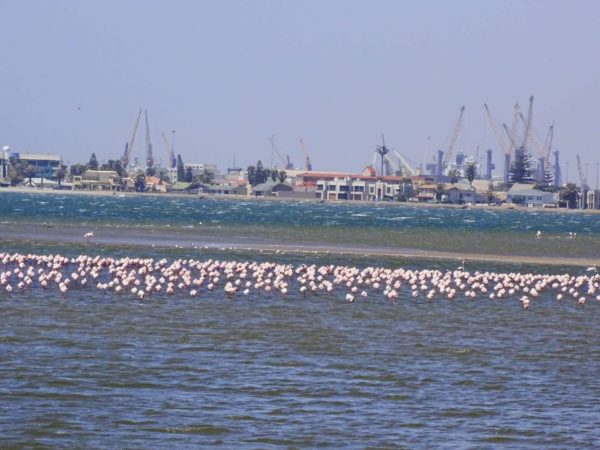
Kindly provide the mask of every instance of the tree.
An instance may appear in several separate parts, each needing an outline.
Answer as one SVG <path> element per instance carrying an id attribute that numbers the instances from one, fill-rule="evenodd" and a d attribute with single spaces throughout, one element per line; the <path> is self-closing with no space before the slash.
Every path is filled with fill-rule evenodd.
<path id="1" fill-rule="evenodd" d="M 577 201 L 580 194 L 579 188 L 576 184 L 572 183 L 568 183 L 562 187 L 559 193 L 559 198 L 562 200 L 567 202 L 567 207 L 572 209 L 577 207 Z"/>
<path id="2" fill-rule="evenodd" d="M 212 173 L 213 172 L 203 171 L 200 176 L 200 179 L 203 184 L 208 184 L 212 183 L 214 179 L 214 174 Z"/>
<path id="3" fill-rule="evenodd" d="M 489 204 L 494 203 L 496 199 L 496 196 L 495 196 L 493 184 L 491 182 L 488 184 L 488 188 L 486 192 L 487 199 Z"/>
<path id="4" fill-rule="evenodd" d="M 155 176 L 156 174 L 156 169 L 153 167 L 148 167 L 146 170 L 146 176 Z"/>
<path id="5" fill-rule="evenodd" d="M 255 178 L 255 182 L 252 186 L 257 185 L 265 182 L 267 178 L 267 174 L 264 168 L 263 164 L 261 160 L 259 160 L 256 165 Z"/>
<path id="6" fill-rule="evenodd" d="M 549 186 L 553 185 L 554 179 L 553 173 L 549 167 L 546 167 L 544 171 L 543 178 L 543 183 L 548 186 Z"/>
<path id="7" fill-rule="evenodd" d="M 450 183 L 454 184 L 455 183 L 458 181 L 459 175 L 458 170 L 455 168 L 451 168 L 448 172 L 448 176 L 450 179 Z"/>
<path id="8" fill-rule="evenodd" d="M 272 170 L 269 172 L 270 178 L 273 182 L 276 182 L 278 178 L 279 174 L 277 170 Z"/>
<path id="9" fill-rule="evenodd" d="M 287 175 L 285 171 L 284 170 L 280 170 L 278 176 L 279 181 L 280 183 L 284 183 L 286 181 Z"/>
<path id="10" fill-rule="evenodd" d="M 128 176 L 123 166 L 123 163 L 119 160 L 108 160 L 108 162 L 104 164 L 100 167 L 100 170 L 110 170 L 115 171 L 120 177 L 124 177 Z"/>
<path id="11" fill-rule="evenodd" d="M 438 201 L 442 199 L 442 197 L 444 189 L 444 184 L 440 183 L 438 183 L 436 187 L 435 197 Z"/>
<path id="12" fill-rule="evenodd" d="M 94 152 L 91 155 L 88 165 L 87 165 L 90 170 L 98 170 L 99 165 L 98 164 L 97 158 Z"/>
<path id="13" fill-rule="evenodd" d="M 135 188 L 136 192 L 145 192 L 145 177 L 144 173 L 140 172 L 138 174 L 135 179 Z"/>
<path id="14" fill-rule="evenodd" d="M 8 170 L 8 178 L 11 186 L 15 186 L 22 182 L 24 177 L 23 176 L 23 171 L 24 167 L 22 163 L 10 157 L 10 166 Z"/>
<path id="15" fill-rule="evenodd" d="M 181 182 L 185 181 L 185 167 L 182 159 L 180 154 L 178 154 L 177 158 L 177 162 L 176 166 L 177 170 L 177 180 Z"/>
<path id="16" fill-rule="evenodd" d="M 248 182 L 251 186 L 255 186 L 256 167 L 252 165 L 249 165 L 247 169 L 247 174 Z"/>
<path id="17" fill-rule="evenodd" d="M 62 182 L 65 178 L 67 173 L 67 169 L 65 165 L 61 163 L 57 169 L 55 174 L 58 184 L 59 188 L 60 187 Z"/>
<path id="18" fill-rule="evenodd" d="M 523 147 L 521 147 L 515 150 L 514 159 L 510 167 L 510 174 L 509 178 L 511 183 L 530 183 L 533 181 L 532 176 L 532 172 L 531 168 L 532 166 L 529 155 Z"/>
<path id="19" fill-rule="evenodd" d="M 23 177 L 28 179 L 30 186 L 32 183 L 32 178 L 34 177 L 35 173 L 35 168 L 31 165 L 27 165 L 23 170 Z"/>
<path id="20" fill-rule="evenodd" d="M 192 169 L 189 165 L 185 170 L 185 181 L 189 183 L 191 183 L 194 177 Z"/>
<path id="21" fill-rule="evenodd" d="M 71 164 L 69 171 L 72 177 L 73 176 L 80 176 L 87 170 L 87 166 L 82 164 L 73 164 L 72 166 Z"/>
<path id="22" fill-rule="evenodd" d="M 471 186 L 472 186 L 472 183 L 475 178 L 476 174 L 476 165 L 473 163 L 468 163 L 465 169 L 465 175 Z"/>

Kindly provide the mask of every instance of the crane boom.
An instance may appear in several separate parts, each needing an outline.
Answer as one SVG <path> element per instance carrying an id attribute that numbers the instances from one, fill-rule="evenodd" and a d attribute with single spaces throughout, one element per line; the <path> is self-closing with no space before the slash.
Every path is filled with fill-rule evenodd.
<path id="1" fill-rule="evenodd" d="M 142 109 L 140 108 L 138 113 L 132 133 L 130 140 L 126 145 L 124 154 L 121 160 L 122 163 L 125 168 L 128 167 L 133 151 L 133 147 L 142 112 Z"/>
<path id="2" fill-rule="evenodd" d="M 529 99 L 529 105 L 527 119 L 525 125 L 525 127 L 521 146 L 525 149 L 527 148 L 527 143 L 529 136 L 532 122 L 533 114 L 533 108 L 534 96 L 532 95 Z"/>
<path id="3" fill-rule="evenodd" d="M 544 144 L 542 144 L 540 140 L 532 126 L 531 125 L 529 132 L 529 139 L 532 141 L 535 148 L 539 156 L 540 157 L 544 157 L 545 159 L 545 153 L 546 155 Z M 519 116 L 523 124 L 526 125 L 526 120 L 522 113 L 519 113 Z"/>
<path id="4" fill-rule="evenodd" d="M 167 159 L 167 162 L 168 168 L 172 169 L 176 167 L 176 161 L 172 147 L 171 147 L 165 134 L 162 132 L 161 134 L 163 142 L 165 147 L 165 151 Z"/>
<path id="5" fill-rule="evenodd" d="M 146 136 L 146 147 L 147 151 L 146 158 L 146 164 L 147 168 L 150 168 L 154 166 L 154 162 L 153 151 L 151 142 L 150 133 L 149 123 L 147 110 L 145 110 L 145 114 Z"/>
<path id="6" fill-rule="evenodd" d="M 511 144 L 511 154 L 515 151 L 518 145 L 517 141 L 518 127 L 520 108 L 518 103 L 515 103 L 513 110 L 513 115 L 511 128 L 509 133 L 509 137 Z"/>
<path id="7" fill-rule="evenodd" d="M 549 161 L 553 139 L 553 135 L 554 123 L 552 123 L 549 128 L 548 131 L 543 147 L 545 154 L 544 153 L 545 159 Z"/>
<path id="8" fill-rule="evenodd" d="M 576 156 L 578 172 L 580 183 L 580 187 L 582 191 L 586 190 L 589 188 L 587 182 L 587 180 L 584 173 L 582 169 L 582 167 L 579 154 L 576 155 Z"/>
<path id="9" fill-rule="evenodd" d="M 497 127 L 495 122 L 492 116 L 487 104 L 484 104 L 484 109 L 486 113 L 490 127 L 492 128 L 501 151 L 506 154 L 510 154 L 510 149 L 506 145 L 506 143 Z"/>
<path id="10" fill-rule="evenodd" d="M 284 158 L 275 144 L 274 140 L 274 136 L 268 138 L 271 145 L 273 151 L 278 157 L 281 161 L 283 165 L 286 169 L 290 169 L 287 162 Z"/>
<path id="11" fill-rule="evenodd" d="M 461 129 L 463 117 L 465 109 L 465 106 L 462 106 L 455 126 L 452 134 L 448 144 L 446 150 L 443 163 L 445 165 L 450 161 L 453 155 L 453 148 L 458 138 Z"/>
<path id="12" fill-rule="evenodd" d="M 305 160 L 305 170 L 308 171 L 312 171 L 312 165 L 310 161 L 309 156 L 306 151 L 302 137 L 300 140 L 300 144 L 302 153 Z"/>

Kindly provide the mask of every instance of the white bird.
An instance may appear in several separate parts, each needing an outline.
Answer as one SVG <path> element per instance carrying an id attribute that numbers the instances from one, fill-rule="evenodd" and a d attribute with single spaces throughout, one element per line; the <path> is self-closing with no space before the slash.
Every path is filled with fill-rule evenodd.
<path id="1" fill-rule="evenodd" d="M 90 239 L 94 237 L 94 233 L 95 232 L 91 231 L 86 233 L 82 236 L 85 237 L 83 238 Z"/>
<path id="2" fill-rule="evenodd" d="M 539 229 L 536 233 L 536 237 L 539 238 L 543 237 L 542 236 L 542 233 Z"/>
<path id="3" fill-rule="evenodd" d="M 587 272 L 597 272 L 597 267 L 595 264 L 587 268 L 586 269 Z"/>

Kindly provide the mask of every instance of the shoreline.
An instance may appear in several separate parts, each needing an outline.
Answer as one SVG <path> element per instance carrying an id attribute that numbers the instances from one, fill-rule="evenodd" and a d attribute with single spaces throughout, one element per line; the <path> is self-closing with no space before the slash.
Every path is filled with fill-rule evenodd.
<path id="1" fill-rule="evenodd" d="M 483 204 L 469 205 L 461 205 L 437 203 L 404 202 L 384 201 L 375 202 L 369 201 L 345 200 L 324 200 L 312 198 L 265 197 L 219 194 L 221 195 L 209 194 L 165 193 L 150 193 L 106 191 L 62 190 L 14 187 L 0 188 L 0 194 L 5 193 L 54 195 L 68 195 L 114 197 L 179 198 L 202 201 L 203 200 L 246 201 L 268 201 L 298 203 L 308 203 L 332 205 L 345 205 L 399 207 L 434 208 L 469 210 L 512 211 L 575 214 L 600 214 L 600 210 L 584 209 L 550 208 L 506 206 L 491 206 Z"/>

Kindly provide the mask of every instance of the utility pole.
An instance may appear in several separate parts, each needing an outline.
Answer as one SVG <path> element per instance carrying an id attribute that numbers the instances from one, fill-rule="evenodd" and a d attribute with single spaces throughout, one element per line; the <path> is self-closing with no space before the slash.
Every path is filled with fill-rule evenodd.
<path id="1" fill-rule="evenodd" d="M 599 169 L 600 164 L 598 161 L 596 164 L 596 183 L 595 189 L 598 190 L 599 188 L 599 182 L 598 184 L 599 177 L 598 179 Z"/>
<path id="2" fill-rule="evenodd" d="M 569 181 L 569 162 L 567 161 L 565 162 L 566 168 L 566 183 L 570 182 Z"/>
<path id="3" fill-rule="evenodd" d="M 175 134 L 176 130 L 174 128 L 172 131 L 172 135 L 171 150 L 174 156 L 174 144 Z"/>

